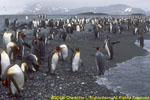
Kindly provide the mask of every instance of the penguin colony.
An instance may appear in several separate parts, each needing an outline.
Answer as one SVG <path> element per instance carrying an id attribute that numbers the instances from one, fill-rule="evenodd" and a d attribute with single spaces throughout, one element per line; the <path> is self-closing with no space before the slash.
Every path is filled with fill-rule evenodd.
<path id="1" fill-rule="evenodd" d="M 42 19 L 34 19 L 28 23 L 19 24 L 16 18 L 12 24 L 8 18 L 5 19 L 5 28 L 3 31 L 3 35 L 2 37 L 3 41 L 3 45 L 0 49 L 0 79 L 3 85 L 9 88 L 10 93 L 8 94 L 11 96 L 20 96 L 20 93 L 23 89 L 24 85 L 27 80 L 32 80 L 33 78 L 31 74 L 32 73 L 39 71 L 39 68 L 46 59 L 48 63 L 46 75 L 55 75 L 55 71 L 57 70 L 57 66 L 59 63 L 59 61 L 63 61 L 65 65 L 65 63 L 70 63 L 70 71 L 73 73 L 78 72 L 78 71 L 82 65 L 84 67 L 82 59 L 82 54 L 79 47 L 73 48 L 65 43 L 68 39 L 72 39 L 71 35 L 75 32 L 88 31 L 84 28 L 88 23 L 94 28 L 87 30 L 91 32 L 95 39 L 101 38 L 101 33 L 107 30 L 109 34 L 123 34 L 124 31 L 128 31 L 133 30 L 134 35 L 139 34 L 138 39 L 140 42 L 140 46 L 143 47 L 144 45 L 144 38 L 142 34 L 150 31 L 150 24 L 149 26 L 150 21 L 146 19 L 134 18 L 81 18 L 73 17 L 69 19 L 63 20 L 65 19 L 56 20 L 50 19 L 43 19 L 47 16 L 41 15 L 37 16 Z M 99 76 L 104 75 L 105 68 L 106 62 L 106 58 L 111 61 L 113 58 L 113 46 L 121 41 L 111 41 L 111 37 L 107 36 L 104 41 L 103 47 L 107 51 L 107 55 L 103 54 L 100 47 L 92 47 L 96 50 L 95 57 L 95 61 L 97 68 Z M 56 45 L 54 49 L 49 51 L 47 59 L 46 56 L 46 48 L 47 44 L 50 44 L 51 40 L 57 41 L 58 39 L 64 42 L 64 44 Z M 25 31 L 27 30 L 33 30 L 32 39 L 32 44 L 29 44 L 26 39 L 26 35 Z M 44 33 L 40 32 L 44 29 L 49 29 L 49 33 Z M 25 19 L 29 21 L 29 16 L 26 16 Z M 71 56 L 69 62 L 67 58 L 69 55 Z M 131 26 L 133 26 L 132 28 L 131 30 Z M 125 25 L 125 27 L 122 26 Z"/>

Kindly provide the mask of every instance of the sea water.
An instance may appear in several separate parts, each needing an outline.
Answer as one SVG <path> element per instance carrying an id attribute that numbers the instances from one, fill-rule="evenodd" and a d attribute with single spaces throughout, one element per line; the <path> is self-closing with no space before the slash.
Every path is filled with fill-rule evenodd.
<path id="1" fill-rule="evenodd" d="M 130 60 L 126 61 L 122 63 L 117 64 L 117 67 L 113 68 L 110 69 L 106 71 L 103 77 L 98 79 L 97 82 L 98 84 L 103 85 L 104 85 L 109 89 L 113 90 L 115 92 L 120 92 L 127 95 L 128 96 L 150 96 L 150 54 L 146 56 L 141 56 L 133 58 Z M 146 40 L 144 41 L 145 45 L 144 49 L 146 49 L 149 53 L 150 51 L 150 40 Z M 139 43 L 137 42 L 134 43 L 138 46 L 139 46 Z"/>

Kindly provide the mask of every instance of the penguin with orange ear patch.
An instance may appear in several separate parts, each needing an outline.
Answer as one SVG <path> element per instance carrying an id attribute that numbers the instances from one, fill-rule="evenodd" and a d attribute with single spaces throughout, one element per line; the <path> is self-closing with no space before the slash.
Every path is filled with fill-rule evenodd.
<path id="1" fill-rule="evenodd" d="M 41 36 L 39 36 L 38 39 L 39 39 L 37 43 L 39 56 L 38 57 L 40 65 L 42 62 L 43 60 L 44 62 L 45 56 L 45 51 L 46 53 L 45 49 L 45 45 L 43 41 Z"/>
<path id="2" fill-rule="evenodd" d="M 28 70 L 32 72 L 36 72 L 40 66 L 38 62 L 38 60 L 37 56 L 33 54 L 31 54 L 27 55 L 24 59 L 24 62 L 27 64 L 28 68 Z"/>
<path id="3" fill-rule="evenodd" d="M 1 77 L 5 74 L 5 70 L 7 69 L 10 64 L 10 60 L 8 55 L 4 50 L 0 48 L 0 79 L 1 81 Z"/>
<path id="4" fill-rule="evenodd" d="M 80 52 L 79 48 L 76 48 L 76 50 L 74 54 L 72 55 L 71 60 L 71 66 L 72 64 L 71 69 L 72 72 L 77 72 L 79 68 L 79 67 L 81 63 L 83 67 L 83 65 L 82 61 L 80 57 Z"/>
<path id="5" fill-rule="evenodd" d="M 2 84 L 7 87 L 8 87 L 10 91 L 10 95 L 14 96 L 18 96 L 16 97 L 20 96 L 20 91 L 24 89 L 23 88 L 25 80 L 23 71 L 21 69 L 18 64 L 14 64 L 16 65 L 9 65 L 9 67 L 5 70 L 5 74 L 2 75 Z"/>
<path id="6" fill-rule="evenodd" d="M 7 52 L 11 60 L 16 60 L 17 58 L 18 52 L 19 54 L 19 49 L 20 49 L 18 45 L 17 45 L 13 42 L 9 42 L 7 45 L 7 49 L 6 47 L 7 51 Z"/>
<path id="7" fill-rule="evenodd" d="M 5 29 L 4 31 L 3 38 L 3 42 L 6 49 L 7 44 L 12 41 L 12 39 L 13 33 L 8 33 Z"/>
<path id="8" fill-rule="evenodd" d="M 61 49 L 61 47 L 56 47 L 56 50 L 53 51 L 49 54 L 48 59 L 48 72 L 47 73 L 51 72 L 49 73 L 53 75 L 55 74 L 55 70 L 59 59 L 59 53 Z"/>
<path id="9" fill-rule="evenodd" d="M 105 61 L 106 63 L 105 58 L 102 52 L 100 50 L 102 49 L 100 47 L 96 47 L 97 53 L 96 51 L 95 57 L 96 55 L 96 62 L 97 68 L 99 71 L 99 75 L 104 75 L 104 71 L 105 63 Z"/>

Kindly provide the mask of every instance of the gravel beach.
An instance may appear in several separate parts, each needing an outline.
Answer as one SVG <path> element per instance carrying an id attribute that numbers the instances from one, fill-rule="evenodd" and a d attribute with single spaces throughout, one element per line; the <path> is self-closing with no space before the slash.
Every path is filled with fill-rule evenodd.
<path id="1" fill-rule="evenodd" d="M 68 38 L 66 42 L 52 40 L 46 47 L 46 52 L 47 54 L 45 60 L 42 64 L 39 71 L 31 74 L 35 78 L 32 80 L 28 80 L 25 84 L 24 88 L 21 92 L 21 98 L 12 97 L 8 97 L 9 89 L 5 88 L 0 82 L 0 100 L 51 100 L 52 95 L 53 96 L 73 96 L 71 97 L 78 96 L 87 97 L 89 100 L 89 96 L 107 97 L 120 96 L 125 96 L 125 94 L 117 93 L 113 92 L 112 90 L 108 90 L 105 86 L 101 86 L 96 83 L 98 73 L 95 62 L 95 57 L 92 55 L 94 55 L 96 51 L 93 47 L 97 47 L 98 46 L 102 48 L 102 51 L 106 56 L 107 59 L 107 54 L 104 48 L 103 47 L 104 40 L 107 35 L 109 35 L 110 36 L 112 40 L 116 40 L 120 41 L 120 43 L 115 45 L 114 48 L 114 59 L 111 61 L 107 60 L 105 70 L 107 70 L 110 68 L 115 67 L 117 63 L 120 63 L 130 59 L 136 56 L 143 56 L 147 55 L 147 51 L 141 48 L 137 47 L 134 43 L 137 39 L 138 36 L 133 34 L 129 32 L 125 32 L 122 34 L 109 34 L 105 33 L 101 34 L 100 38 L 99 39 L 95 39 L 93 34 L 90 32 L 86 32 L 74 33 L 71 40 L 69 39 Z M 84 66 L 85 67 L 81 66 L 80 65 L 79 70 L 77 73 L 72 73 L 70 72 L 70 68 L 71 66 L 69 62 L 70 60 L 71 51 L 69 51 L 69 56 L 65 62 L 59 61 L 58 65 L 56 69 L 56 76 L 47 75 L 44 73 L 48 70 L 47 68 L 47 64 L 48 52 L 56 47 L 57 45 L 64 44 L 64 43 L 71 47 L 72 48 L 80 48 L 81 54 L 81 59 L 83 60 Z M 27 34 L 27 39 L 30 44 L 31 42 L 31 38 L 30 34 Z M 144 34 L 144 38 L 146 39 L 150 39 L 150 37 L 148 34 Z M 0 43 L 2 46 L 2 34 L 0 37 Z"/>

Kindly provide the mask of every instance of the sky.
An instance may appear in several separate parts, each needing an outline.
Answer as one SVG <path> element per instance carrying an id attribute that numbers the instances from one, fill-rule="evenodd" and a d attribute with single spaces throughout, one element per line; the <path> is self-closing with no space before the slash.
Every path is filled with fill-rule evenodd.
<path id="1" fill-rule="evenodd" d="M 150 12 L 150 5 L 149 7 L 150 1 L 150 0 L 0 0 L 0 14 L 7 13 L 13 14 L 14 13 L 23 11 L 25 8 L 26 7 L 31 4 L 42 2 L 43 3 L 49 3 L 50 6 L 55 6 L 55 7 L 59 6 L 68 8 L 72 8 L 89 7 L 96 7 L 105 6 L 113 4 L 125 4 L 133 7 L 145 9 L 143 10 L 149 10 Z"/>

